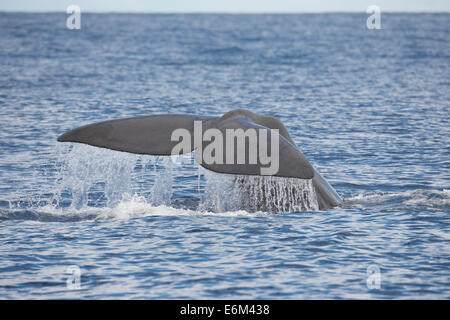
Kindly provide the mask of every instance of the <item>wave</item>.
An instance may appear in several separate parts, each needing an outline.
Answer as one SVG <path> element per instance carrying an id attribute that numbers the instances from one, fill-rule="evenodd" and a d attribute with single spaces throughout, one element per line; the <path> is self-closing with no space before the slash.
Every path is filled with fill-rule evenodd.
<path id="1" fill-rule="evenodd" d="M 431 209 L 441 210 L 450 208 L 450 190 L 446 189 L 441 190 L 415 189 L 416 190 L 411 190 L 399 192 L 379 192 L 372 194 L 362 194 L 345 199 L 345 203 L 344 206 L 362 206 L 366 207 L 371 206 L 383 207 L 388 206 L 392 208 L 412 209 L 416 210 Z"/>
<path id="2" fill-rule="evenodd" d="M 241 47 L 237 46 L 226 46 L 224 47 L 212 48 L 203 50 L 203 53 L 206 54 L 211 54 L 218 55 L 216 54 L 223 55 L 230 55 L 239 54 L 245 51 L 245 49 Z"/>
<path id="3" fill-rule="evenodd" d="M 81 208 L 71 207 L 62 208 L 51 204 L 26 208 L 15 208 L 13 204 L 7 209 L 0 209 L 0 220 L 26 220 L 46 222 L 71 222 L 89 220 L 129 219 L 153 216 L 205 216 L 228 217 L 257 217 L 274 215 L 273 213 L 260 211 L 250 211 L 233 209 L 221 211 L 206 210 L 205 207 L 198 209 L 179 208 L 172 205 L 155 205 L 142 196 L 135 195 L 122 200 L 112 207 L 98 207 L 85 205 Z M 448 211 L 450 207 L 450 190 L 430 190 L 419 189 L 400 192 L 381 192 L 369 194 L 362 194 L 345 199 L 342 209 L 360 208 L 365 209 L 412 211 L 421 211 L 425 210 L 438 211 Z"/>
<path id="4" fill-rule="evenodd" d="M 53 205 L 47 205 L 40 207 L 29 209 L 0 209 L 0 220 L 28 220 L 46 222 L 71 222 L 87 220 L 95 220 L 126 219 L 139 218 L 151 216 L 205 216 L 234 217 L 246 217 L 265 216 L 270 214 L 263 212 L 248 212 L 244 210 L 226 211 L 222 212 L 200 211 L 182 208 L 177 208 L 166 205 L 153 205 L 141 196 L 134 196 L 129 199 L 121 201 L 115 207 L 95 207 L 85 206 L 79 209 L 73 207 L 67 208 L 59 208 Z"/>

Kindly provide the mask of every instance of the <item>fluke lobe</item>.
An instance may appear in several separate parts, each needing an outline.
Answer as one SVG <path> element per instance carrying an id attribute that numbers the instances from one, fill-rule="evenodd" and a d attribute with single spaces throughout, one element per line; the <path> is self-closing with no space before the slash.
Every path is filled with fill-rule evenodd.
<path id="1" fill-rule="evenodd" d="M 197 162 L 205 168 L 219 173 L 241 175 L 268 175 L 278 177 L 305 179 L 311 179 L 316 193 L 319 209 L 325 209 L 337 206 L 342 202 L 341 198 L 328 182 L 324 179 L 305 157 L 292 139 L 281 121 L 275 117 L 259 115 L 247 110 L 238 109 L 229 112 L 220 117 L 185 115 L 154 115 L 106 121 L 83 126 L 65 133 L 58 138 L 58 142 L 73 142 L 125 152 L 153 155 L 170 155 L 194 152 L 194 156 Z M 277 197 L 272 194 L 266 197 Z"/>

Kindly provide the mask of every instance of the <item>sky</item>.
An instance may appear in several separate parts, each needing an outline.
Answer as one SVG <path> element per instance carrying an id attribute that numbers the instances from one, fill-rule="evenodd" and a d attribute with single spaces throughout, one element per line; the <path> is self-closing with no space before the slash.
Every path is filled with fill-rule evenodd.
<path id="1" fill-rule="evenodd" d="M 268 13 L 275 12 L 286 13 L 309 12 L 365 12 L 370 5 L 378 5 L 382 11 L 389 12 L 450 12 L 450 0 L 219 0 L 103 0 L 0 0 L 0 11 L 42 12 L 55 11 L 65 12 L 67 7 L 72 4 L 78 5 L 82 12 L 140 12 L 144 13 L 151 12 L 215 12 L 238 13 Z"/>

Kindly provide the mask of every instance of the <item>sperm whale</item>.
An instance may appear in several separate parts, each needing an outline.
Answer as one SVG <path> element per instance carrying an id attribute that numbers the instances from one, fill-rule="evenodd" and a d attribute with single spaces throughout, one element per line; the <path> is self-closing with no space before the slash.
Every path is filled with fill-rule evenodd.
<path id="1" fill-rule="evenodd" d="M 292 178 L 312 181 L 320 210 L 336 207 L 342 203 L 342 199 L 330 184 L 324 179 L 303 154 L 290 136 L 286 128 L 280 120 L 273 116 L 259 115 L 244 109 L 231 110 L 220 117 L 175 114 L 153 115 L 105 121 L 79 127 L 65 133 L 58 137 L 58 142 L 75 142 L 129 153 L 166 156 L 187 153 L 194 151 L 194 158 L 203 167 L 212 171 L 224 174 L 259 176 L 270 176 L 284 178 Z M 277 197 L 272 194 L 264 197 Z"/>

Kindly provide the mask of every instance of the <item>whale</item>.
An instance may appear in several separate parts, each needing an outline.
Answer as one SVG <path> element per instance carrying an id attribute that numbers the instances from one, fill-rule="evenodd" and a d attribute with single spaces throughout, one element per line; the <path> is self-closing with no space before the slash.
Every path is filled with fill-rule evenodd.
<path id="1" fill-rule="evenodd" d="M 237 109 L 228 112 L 219 117 L 184 114 L 160 114 L 104 121 L 82 126 L 64 133 L 58 137 L 56 141 L 79 143 L 118 151 L 145 155 L 170 156 L 193 152 L 196 162 L 207 170 L 222 174 L 233 175 L 237 177 L 248 176 L 269 176 L 279 178 L 298 179 L 312 182 L 320 211 L 341 205 L 343 199 L 308 160 L 289 134 L 287 129 L 278 118 L 268 115 L 260 115 L 244 109 Z M 264 197 L 276 197 L 275 193 Z"/>

